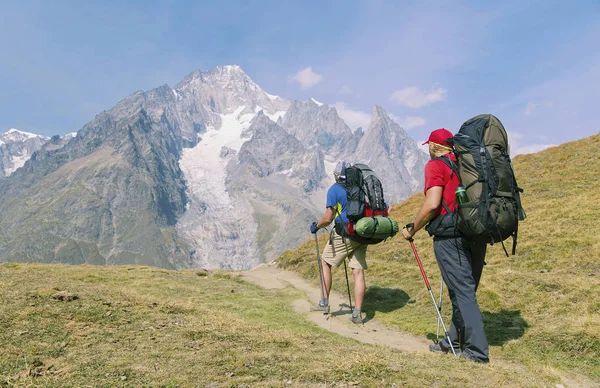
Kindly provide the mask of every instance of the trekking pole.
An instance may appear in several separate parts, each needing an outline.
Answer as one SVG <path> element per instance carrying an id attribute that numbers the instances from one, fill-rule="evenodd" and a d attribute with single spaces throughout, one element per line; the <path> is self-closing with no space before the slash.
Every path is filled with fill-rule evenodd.
<path id="1" fill-rule="evenodd" d="M 344 265 L 346 278 L 347 284 L 348 295 L 349 299 L 349 303 L 352 314 L 353 312 L 353 307 L 352 305 L 350 292 L 348 275 L 347 270 L 346 261 L 344 258 Z"/>
<path id="2" fill-rule="evenodd" d="M 324 293 L 325 295 L 324 288 L 324 280 L 323 275 L 322 266 L 319 249 L 317 233 L 314 234 L 315 237 L 317 260 L 319 272 L 320 284 L 321 298 L 321 302 L 324 298 Z"/>
<path id="3" fill-rule="evenodd" d="M 410 237 L 409 241 L 415 257 L 420 269 L 423 278 L 434 305 L 437 314 L 442 326 L 447 339 L 450 345 L 453 355 L 457 356 L 448 332 L 442 318 L 440 310 L 433 294 L 431 288 L 430 284 L 426 275 L 414 244 L 414 239 Z"/>
<path id="4" fill-rule="evenodd" d="M 442 303 L 443 283 L 443 279 L 442 277 L 440 284 L 440 290 L 439 307 L 438 309 L 441 316 L 442 307 Z M 440 320 L 438 317 L 437 323 L 436 342 L 439 343 L 439 338 L 440 324 Z"/>

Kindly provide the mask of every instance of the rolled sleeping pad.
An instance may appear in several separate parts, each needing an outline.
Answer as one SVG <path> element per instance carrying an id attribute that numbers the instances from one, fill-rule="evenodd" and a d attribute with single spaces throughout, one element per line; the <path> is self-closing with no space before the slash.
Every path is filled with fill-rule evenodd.
<path id="1" fill-rule="evenodd" d="M 376 239 L 385 239 L 393 236 L 400 231 L 397 222 L 387 217 L 381 216 L 376 216 L 374 217 L 363 217 L 357 221 L 354 227 L 356 233 L 362 237 Z"/>

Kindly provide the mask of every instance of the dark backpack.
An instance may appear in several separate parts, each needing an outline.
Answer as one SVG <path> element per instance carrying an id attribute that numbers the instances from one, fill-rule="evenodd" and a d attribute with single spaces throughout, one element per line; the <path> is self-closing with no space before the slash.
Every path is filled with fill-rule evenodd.
<path id="1" fill-rule="evenodd" d="M 377 215 L 382 215 L 387 216 L 387 210 L 384 198 L 382 185 L 380 180 L 370 168 L 365 164 L 355 164 L 346 168 L 345 173 L 346 179 L 344 187 L 347 193 L 347 197 L 346 214 L 349 220 L 356 221 L 364 217 L 371 217 Z"/>
<path id="2" fill-rule="evenodd" d="M 524 191 L 517 185 L 509 153 L 508 136 L 501 122 L 492 114 L 483 114 L 472 118 L 464 123 L 457 134 L 453 138 L 457 164 L 447 163 L 448 158 L 440 158 L 458 174 L 462 185 L 466 188 L 468 202 L 458 205 L 456 223 L 458 230 L 467 238 L 484 238 L 491 244 L 502 242 L 510 236 L 513 237 L 512 255 L 515 254 L 517 241 L 518 221 L 525 219 L 526 215 L 521 203 L 520 194 Z"/>
<path id="3" fill-rule="evenodd" d="M 365 217 L 369 217 L 378 222 L 383 217 L 387 217 L 388 215 L 381 182 L 374 172 L 365 164 L 354 164 L 345 168 L 345 183 L 336 183 L 346 190 L 347 198 L 346 215 L 349 220 L 348 224 L 342 223 L 336 223 L 336 232 L 343 237 L 347 237 L 358 242 L 369 244 L 376 244 L 386 239 L 384 238 L 372 238 L 358 235 L 355 230 L 354 226 L 361 219 Z M 390 230 L 390 237 L 392 237 L 394 228 L 395 221 L 389 219 L 389 224 L 385 223 L 380 226 Z M 395 228 L 397 231 L 397 224 Z"/>

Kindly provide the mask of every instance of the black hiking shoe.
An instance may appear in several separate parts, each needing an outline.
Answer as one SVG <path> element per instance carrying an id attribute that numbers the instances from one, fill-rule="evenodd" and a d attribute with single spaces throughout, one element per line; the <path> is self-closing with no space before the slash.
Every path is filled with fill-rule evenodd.
<path id="1" fill-rule="evenodd" d="M 437 343 L 429 344 L 429 348 L 430 352 L 438 353 L 451 354 L 452 354 L 452 350 L 449 348 L 447 348 L 441 344 L 441 342 Z M 461 350 L 457 347 L 454 347 L 454 350 L 457 356 L 461 356 L 462 354 Z"/>
<path id="2" fill-rule="evenodd" d="M 324 314 L 329 314 L 330 310 L 330 306 L 328 305 L 323 305 L 320 303 L 316 304 L 318 305 L 312 306 L 310 307 L 310 311 L 314 311 L 321 312 Z"/>

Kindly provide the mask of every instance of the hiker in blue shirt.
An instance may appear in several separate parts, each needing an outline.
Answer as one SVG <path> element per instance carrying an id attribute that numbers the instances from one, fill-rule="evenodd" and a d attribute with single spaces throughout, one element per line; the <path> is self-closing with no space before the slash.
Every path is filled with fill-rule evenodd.
<path id="1" fill-rule="evenodd" d="M 334 169 L 335 184 L 330 187 L 327 194 L 326 209 L 322 218 L 317 222 L 313 222 L 310 227 L 311 233 L 316 233 L 319 229 L 327 227 L 335 218 L 335 227 L 323 252 L 321 263 L 324 287 L 324 296 L 316 306 L 312 307 L 310 311 L 321 311 L 328 314 L 330 310 L 329 297 L 332 281 L 332 267 L 338 267 L 348 256 L 350 260 L 348 266 L 352 269 L 354 281 L 354 289 L 355 307 L 350 321 L 357 324 L 363 323 L 361 309 L 364 298 L 366 287 L 364 272 L 367 268 L 366 257 L 367 244 L 363 244 L 346 237 L 342 237 L 344 226 L 348 224 L 348 220 L 346 216 L 347 194 L 343 186 L 345 182 L 345 170 L 348 164 L 341 160 Z"/>

